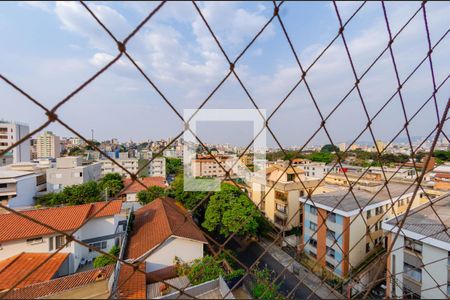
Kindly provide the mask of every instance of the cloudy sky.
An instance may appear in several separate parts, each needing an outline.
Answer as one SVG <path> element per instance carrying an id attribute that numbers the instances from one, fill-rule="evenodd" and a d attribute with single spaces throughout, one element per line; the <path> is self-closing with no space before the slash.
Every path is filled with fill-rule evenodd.
<path id="1" fill-rule="evenodd" d="M 79 2 L 13 2 L 0 4 L 0 73 L 15 83 L 49 108 L 65 97 L 118 54 L 116 45 Z M 180 113 L 185 109 L 197 108 L 228 73 L 228 65 L 191 2 L 177 3 L 165 3 L 161 10 L 128 42 L 127 51 Z M 68 124 L 87 137 L 93 128 L 97 139 L 117 138 L 122 141 L 166 138 L 177 135 L 183 128 L 181 120 L 145 80 L 128 59 L 124 57 L 56 112 Z M 274 19 L 236 64 L 236 71 L 257 105 L 269 115 L 300 79 L 301 73 L 277 19 Z M 306 69 L 336 35 L 339 24 L 332 2 L 288 2 L 281 6 L 280 13 L 301 62 Z M 230 59 L 234 60 L 273 14 L 272 2 L 199 3 L 199 7 L 215 32 Z M 338 38 L 310 70 L 306 78 L 321 111 L 325 118 L 353 86 L 355 81 L 342 39 Z M 370 2 L 350 21 L 344 32 L 359 77 L 387 45 L 389 39 L 381 4 Z M 302 82 L 270 120 L 269 125 L 283 146 L 303 145 L 321 124 L 320 116 Z M 158 3 L 130 2 L 88 2 L 89 6 L 119 40 L 124 39 Z M 426 56 L 428 45 L 422 10 L 395 40 L 393 50 L 401 80 L 405 79 Z M 388 50 L 361 81 L 360 88 L 370 116 L 374 115 L 396 90 L 397 84 L 390 55 Z M 358 94 L 354 90 L 325 123 L 333 142 L 352 141 L 366 125 L 367 118 Z M 4 82 L 0 81 L 0 118 L 25 122 L 33 129 L 45 122 L 44 112 Z M 429 63 L 427 59 L 404 86 L 403 94 L 408 118 L 432 95 L 433 86 Z M 200 137 L 206 143 L 248 144 L 252 134 L 251 123 L 229 124 L 225 123 L 198 126 Z M 253 108 L 252 104 L 234 76 L 230 76 L 206 104 L 204 108 Z M 375 137 L 389 141 L 405 124 L 400 102 L 397 95 L 372 123 Z M 450 3 L 428 1 L 426 8 L 432 46 L 450 29 Z M 420 2 L 387 2 L 386 6 L 392 33 L 396 33 L 420 6 Z M 450 73 L 450 37 L 446 36 L 434 50 L 432 56 L 436 84 L 440 85 Z M 410 131 L 413 136 L 427 135 L 437 124 L 434 102 L 430 101 L 411 123 Z M 441 114 L 450 94 L 450 85 L 447 81 L 439 91 L 436 97 Z M 339 11 L 344 23 L 361 3 L 339 3 Z M 53 124 L 47 128 L 63 136 L 74 136 L 58 124 Z M 322 130 L 309 144 L 328 143 L 329 139 Z M 371 141 L 371 137 L 365 133 L 358 141 Z M 276 145 L 269 135 L 269 144 Z"/>

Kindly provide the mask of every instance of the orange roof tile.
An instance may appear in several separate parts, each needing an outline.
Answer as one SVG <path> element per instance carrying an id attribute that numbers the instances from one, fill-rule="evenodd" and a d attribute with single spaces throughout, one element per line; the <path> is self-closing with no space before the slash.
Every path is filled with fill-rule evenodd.
<path id="1" fill-rule="evenodd" d="M 120 271 L 118 280 L 119 294 L 119 299 L 146 299 L 146 276 L 143 272 L 135 271 L 132 266 L 126 265 L 122 265 Z M 145 263 L 141 263 L 139 266 L 139 270 L 145 271 Z"/>
<path id="2" fill-rule="evenodd" d="M 105 202 L 97 202 L 99 203 L 85 204 L 81 205 L 42 209 L 23 211 L 21 213 L 38 221 L 61 231 L 70 231 L 76 229 L 82 225 L 85 220 L 91 216 L 107 203 Z M 13 213 L 0 214 L 0 242 L 29 238 L 52 234 L 53 231 L 44 226 Z M 122 200 L 113 200 L 110 204 L 97 215 L 94 218 L 109 216 L 120 213 Z"/>
<path id="3" fill-rule="evenodd" d="M 43 282 L 34 284 L 18 289 L 11 291 L 7 296 L 8 299 L 32 299 L 39 298 L 54 294 L 93 283 L 100 280 L 105 280 L 111 277 L 114 270 L 114 264 L 103 267 L 78 273 Z M 88 294 L 89 290 L 87 290 Z"/>
<path id="4" fill-rule="evenodd" d="M 146 177 L 144 178 L 140 178 L 140 181 L 148 188 L 152 186 L 166 187 L 167 186 L 166 181 L 164 177 Z M 145 190 L 144 186 L 140 183 L 138 181 L 134 181 L 131 185 L 122 192 L 122 194 L 137 193 L 140 191 Z M 130 179 L 125 179 L 124 182 L 124 186 L 128 186 L 130 184 L 132 180 Z"/>
<path id="5" fill-rule="evenodd" d="M 38 267 L 42 263 L 52 254 L 50 253 L 21 253 L 0 262 L 0 290 L 7 290 L 12 288 L 20 281 L 21 281 L 17 287 L 18 288 L 27 286 L 31 284 L 37 283 L 49 280 L 53 278 L 69 255 L 69 253 L 57 253 L 48 260 L 42 266 Z M 32 274 L 22 281 L 20 280 L 33 270 Z"/>
<path id="6" fill-rule="evenodd" d="M 165 240 L 172 235 L 191 239 L 206 243 L 208 243 L 202 232 L 196 225 L 190 217 L 185 218 L 186 213 L 184 209 L 180 208 L 172 198 L 167 197 L 165 198 L 159 198 L 142 207 L 135 212 L 135 218 L 133 224 L 133 230 L 128 243 L 127 254 L 128 258 L 137 258 L 150 250 Z"/>
<path id="7" fill-rule="evenodd" d="M 435 177 L 440 178 L 450 179 L 450 174 L 444 173 L 437 173 L 436 172 Z"/>

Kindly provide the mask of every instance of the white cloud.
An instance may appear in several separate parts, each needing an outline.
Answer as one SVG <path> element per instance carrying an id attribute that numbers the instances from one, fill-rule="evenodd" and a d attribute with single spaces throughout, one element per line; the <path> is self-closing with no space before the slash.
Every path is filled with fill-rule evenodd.
<path id="1" fill-rule="evenodd" d="M 51 12 L 52 8 L 52 3 L 45 1 L 22 1 L 21 0 L 20 5 L 24 6 L 28 6 L 30 7 L 39 9 L 46 12 Z"/>

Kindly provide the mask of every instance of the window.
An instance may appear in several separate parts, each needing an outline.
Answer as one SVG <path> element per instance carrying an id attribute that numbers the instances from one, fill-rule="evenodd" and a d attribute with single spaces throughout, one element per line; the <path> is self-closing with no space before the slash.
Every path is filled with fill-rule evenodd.
<path id="1" fill-rule="evenodd" d="M 336 223 L 336 214 L 331 212 L 331 213 L 328 214 L 328 220 L 331 222 Z"/>
<path id="2" fill-rule="evenodd" d="M 315 253 L 311 251 L 309 251 L 309 255 L 315 258 L 317 257 L 316 253 Z"/>
<path id="3" fill-rule="evenodd" d="M 366 253 L 370 252 L 370 243 L 366 243 Z"/>
<path id="4" fill-rule="evenodd" d="M 6 188 L 7 186 L 7 184 L 5 183 L 1 183 L 0 186 L 0 188 Z"/>
<path id="5" fill-rule="evenodd" d="M 57 249 L 61 248 L 65 243 L 65 237 L 64 235 L 60 235 L 55 237 L 55 245 Z"/>
<path id="6" fill-rule="evenodd" d="M 331 269 L 334 270 L 334 268 L 335 268 L 333 264 L 327 261 L 326 262 L 326 266 Z"/>
<path id="7" fill-rule="evenodd" d="M 316 240 L 312 238 L 309 240 L 309 244 L 313 247 L 316 248 L 317 246 L 317 240 Z"/>
<path id="8" fill-rule="evenodd" d="M 422 280 L 422 273 L 421 268 L 416 267 L 405 262 L 404 263 L 404 274 L 419 282 L 423 281 Z"/>
<path id="9" fill-rule="evenodd" d="M 89 244 L 89 245 L 97 248 L 101 250 L 106 249 L 107 247 L 107 241 L 100 241 L 102 242 L 98 242 Z M 89 249 L 89 252 L 92 252 L 92 249 Z"/>
<path id="10" fill-rule="evenodd" d="M 285 213 L 287 212 L 287 206 L 285 205 L 283 205 L 276 203 L 276 210 L 280 212 Z"/>
<path id="11" fill-rule="evenodd" d="M 287 174 L 287 181 L 294 181 L 294 175 L 296 174 Z"/>
<path id="12" fill-rule="evenodd" d="M 326 252 L 328 256 L 334 259 L 335 257 L 335 250 L 330 247 L 327 246 L 326 248 Z"/>
<path id="13" fill-rule="evenodd" d="M 312 206 L 310 206 L 309 212 L 313 215 L 317 215 L 317 208 L 316 208 Z"/>
<path id="14" fill-rule="evenodd" d="M 327 229 L 327 238 L 328 238 L 333 241 L 335 240 L 335 237 L 336 235 L 334 231 Z"/>
<path id="15" fill-rule="evenodd" d="M 371 216 L 371 210 L 368 210 L 367 213 L 367 218 L 368 220 Z"/>
<path id="16" fill-rule="evenodd" d="M 405 238 L 405 248 L 411 251 L 421 254 L 422 252 L 422 243 L 416 241 L 408 238 Z"/>
<path id="17" fill-rule="evenodd" d="M 53 237 L 50 237 L 49 240 L 49 251 L 53 251 L 54 248 L 52 247 L 54 246 L 53 243 Z"/>
<path id="18" fill-rule="evenodd" d="M 309 225 L 309 229 L 313 231 L 316 231 L 317 229 L 317 224 L 313 222 L 310 222 Z"/>
<path id="19" fill-rule="evenodd" d="M 43 242 L 43 238 L 41 237 L 36 237 L 38 238 L 34 238 L 28 239 L 26 240 L 27 244 L 38 244 Z"/>
<path id="20" fill-rule="evenodd" d="M 300 197 L 304 197 L 304 191 L 300 191 Z"/>

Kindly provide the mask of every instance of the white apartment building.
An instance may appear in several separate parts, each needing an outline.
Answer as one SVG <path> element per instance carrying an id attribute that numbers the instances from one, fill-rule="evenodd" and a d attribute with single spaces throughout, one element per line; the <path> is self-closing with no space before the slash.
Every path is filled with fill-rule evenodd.
<path id="1" fill-rule="evenodd" d="M 16 122 L 8 122 L 0 120 L 0 151 L 7 149 L 9 147 L 24 137 L 29 133 L 29 127 L 28 125 Z M 30 161 L 30 140 L 28 139 L 15 147 L 11 150 L 13 157 L 13 163 L 24 162 Z"/>
<path id="2" fill-rule="evenodd" d="M 0 168 L 0 202 L 5 205 L 11 208 L 25 207 L 34 206 L 34 198 L 38 192 L 45 190 L 46 186 L 46 176 L 44 168 L 40 168 L 37 164 L 31 163 L 21 163 L 19 164 L 14 164 L 3 167 Z"/>
<path id="3" fill-rule="evenodd" d="M 107 252 L 115 245 L 119 245 L 122 234 L 126 229 L 126 215 L 121 212 L 122 200 L 115 200 L 110 203 L 102 202 L 72 206 L 22 211 L 23 214 L 69 234 L 81 226 L 74 235 L 75 239 L 85 242 Z M 7 213 L 0 215 L 0 258 L 0 261 L 23 252 L 32 253 L 50 253 L 55 251 L 66 243 L 66 238 L 50 229 L 15 214 Z M 72 241 L 63 248 L 59 253 L 70 253 L 70 273 L 75 272 L 79 266 L 92 261 L 99 253 Z M 83 223 L 92 217 L 84 226 Z M 105 209 L 99 210 L 108 204 Z"/>
<path id="4" fill-rule="evenodd" d="M 320 178 L 320 179 L 326 176 L 328 172 L 333 173 L 337 173 L 339 168 L 339 165 L 334 166 L 332 165 L 328 165 L 324 163 L 317 162 L 305 161 L 306 162 L 297 165 L 298 168 L 304 171 L 305 171 L 305 175 L 308 177 Z"/>
<path id="5" fill-rule="evenodd" d="M 54 168 L 47 169 L 47 191 L 52 192 L 57 192 L 68 186 L 80 184 L 93 180 L 98 180 L 101 176 L 101 163 L 94 163 L 83 165 L 81 157 L 62 157 L 56 159 L 56 167 Z"/>
<path id="6" fill-rule="evenodd" d="M 156 157 L 148 166 L 148 177 L 166 177 L 166 161 L 164 157 Z M 116 164 L 108 159 L 103 159 L 98 161 L 101 163 L 101 171 L 102 175 L 110 173 L 118 173 L 129 178 L 129 174 Z M 139 159 L 135 158 L 128 158 L 120 159 L 114 159 L 118 164 L 125 168 L 132 173 L 136 173 L 139 169 Z"/>
<path id="7" fill-rule="evenodd" d="M 57 136 L 50 131 L 45 131 L 44 133 L 37 136 L 36 144 L 37 158 L 56 158 L 60 157 L 61 147 L 60 140 L 59 136 Z"/>
<path id="8" fill-rule="evenodd" d="M 386 285 L 386 297 L 397 299 L 401 298 L 434 299 L 448 299 L 450 295 L 450 234 L 450 193 L 433 199 L 433 210 L 427 203 L 413 210 L 409 213 L 387 260 L 387 269 L 391 272 L 387 272 Z M 382 228 L 388 232 L 388 245 L 392 244 L 395 236 L 399 229 L 395 218 L 382 223 Z M 439 217 L 433 211 L 438 211 Z"/>

